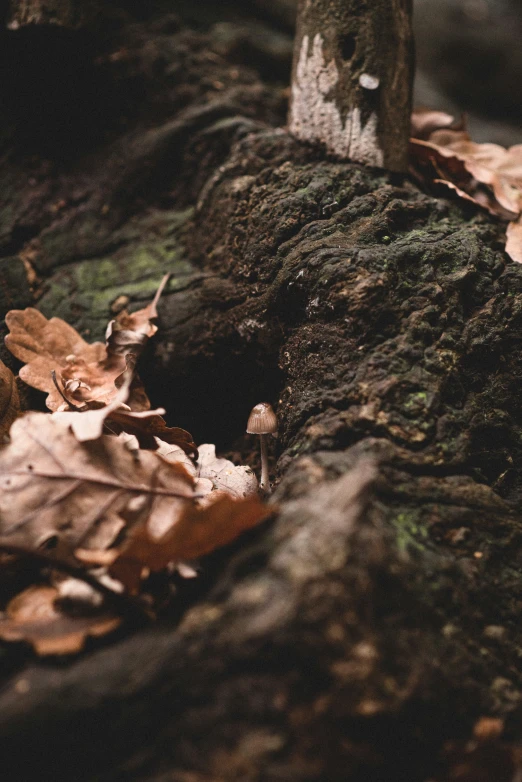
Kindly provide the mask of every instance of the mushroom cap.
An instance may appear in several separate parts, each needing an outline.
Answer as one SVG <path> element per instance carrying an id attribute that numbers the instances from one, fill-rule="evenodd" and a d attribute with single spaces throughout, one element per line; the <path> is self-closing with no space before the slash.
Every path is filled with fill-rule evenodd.
<path id="1" fill-rule="evenodd" d="M 250 414 L 247 424 L 247 433 L 261 435 L 275 433 L 277 430 L 277 418 L 273 409 L 269 403 L 263 402 L 254 406 Z"/>

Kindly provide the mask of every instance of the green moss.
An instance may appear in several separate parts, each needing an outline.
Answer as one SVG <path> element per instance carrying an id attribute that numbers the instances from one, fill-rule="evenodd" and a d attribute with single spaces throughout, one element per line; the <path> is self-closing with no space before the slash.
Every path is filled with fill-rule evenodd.
<path id="1" fill-rule="evenodd" d="M 130 306 L 145 303 L 155 292 L 163 275 L 168 271 L 172 275 L 166 290 L 171 291 L 183 289 L 193 277 L 194 270 L 190 263 L 183 258 L 183 250 L 176 236 L 177 229 L 187 217 L 188 213 L 160 213 L 160 219 L 144 221 L 127 226 L 119 232 L 119 238 L 126 243 L 111 256 L 78 261 L 59 268 L 49 280 L 47 289 L 39 302 L 39 308 L 47 317 L 58 316 L 75 326 L 79 331 L 93 339 L 102 339 L 107 322 L 112 318 L 111 305 L 121 294 L 130 298 Z"/>
<path id="2" fill-rule="evenodd" d="M 409 417 L 414 417 L 426 414 L 425 413 L 429 403 L 427 391 L 419 391 L 417 392 L 412 392 L 405 397 L 404 406 L 405 411 Z"/>
<path id="3" fill-rule="evenodd" d="M 413 510 L 406 512 L 404 511 L 397 514 L 391 521 L 392 524 L 396 531 L 396 544 L 399 551 L 404 552 L 410 549 L 423 549 L 428 535 L 426 528 L 419 521 L 419 515 L 418 511 Z"/>

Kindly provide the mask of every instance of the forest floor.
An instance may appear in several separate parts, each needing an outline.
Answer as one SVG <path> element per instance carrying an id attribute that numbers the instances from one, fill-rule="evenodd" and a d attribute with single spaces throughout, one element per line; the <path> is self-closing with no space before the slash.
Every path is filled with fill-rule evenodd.
<path id="1" fill-rule="evenodd" d="M 165 271 L 172 274 L 159 308 L 159 331 L 139 365 L 152 403 L 166 407 L 168 421 L 230 456 L 258 468 L 245 427 L 251 406 L 266 399 L 277 408 L 280 430 L 272 451 L 277 517 L 202 562 L 203 575 L 182 590 L 178 607 L 160 623 L 90 644 L 84 654 L 65 660 L 38 660 L 24 647 L 1 644 L 3 688 L 0 694 L 0 743 L 4 779 L 122 780 L 200 782 L 215 780 L 300 780 L 513 782 L 521 761 L 522 638 L 519 619 L 522 579 L 522 418 L 519 401 L 522 366 L 522 271 L 503 252 L 503 226 L 468 202 L 436 198 L 406 178 L 333 160 L 293 140 L 284 130 L 292 33 L 269 12 L 255 14 L 240 4 L 156 4 L 148 15 L 118 11 L 91 33 L 36 28 L 1 34 L 0 50 L 13 69 L 2 95 L 0 194 L 0 304 L 2 312 L 31 306 L 71 323 L 89 342 L 100 338 L 122 299 L 134 310 L 148 303 Z M 44 406 L 34 391 L 25 388 L 26 404 Z M 18 368 L 5 350 L 1 358 Z"/>

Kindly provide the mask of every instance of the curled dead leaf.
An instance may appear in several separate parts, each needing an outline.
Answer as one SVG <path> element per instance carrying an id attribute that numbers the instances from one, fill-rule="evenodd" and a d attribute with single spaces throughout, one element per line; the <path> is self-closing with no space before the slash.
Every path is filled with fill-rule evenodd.
<path id="1" fill-rule="evenodd" d="M 422 170 L 425 177 L 429 179 L 452 183 L 459 195 L 463 191 L 477 203 L 486 208 L 493 214 L 504 219 L 512 219 L 518 215 L 522 208 L 522 145 L 517 145 L 507 149 L 495 144 L 478 144 L 472 141 L 467 132 L 448 129 L 441 129 L 433 131 L 427 140 L 411 138 L 410 147 L 413 164 Z"/>
<path id="2" fill-rule="evenodd" d="M 121 623 L 121 619 L 106 613 L 101 613 L 83 616 L 67 614 L 58 606 L 59 590 L 50 586 L 34 586 L 28 588 L 11 600 L 7 607 L 5 616 L 0 619 L 0 638 L 9 641 L 28 641 L 39 655 L 65 655 L 81 651 L 87 637 L 99 637 L 116 629 Z"/>
<path id="3" fill-rule="evenodd" d="M 133 379 L 132 374 L 127 369 L 123 384 L 111 402 L 104 404 L 100 402 L 89 402 L 78 411 L 58 411 L 53 414 L 55 419 L 68 424 L 79 442 L 85 442 L 99 438 L 103 432 L 117 435 L 124 432 L 135 437 L 140 447 L 154 450 L 158 448 L 157 438 L 161 438 L 164 442 L 178 446 L 188 454 L 197 455 L 197 449 L 189 432 L 177 427 L 168 427 L 162 416 L 164 409 L 140 411 L 129 411 L 124 404 L 128 398 Z"/>
<path id="4" fill-rule="evenodd" d="M 61 378 L 62 384 L 69 385 L 71 399 L 78 404 L 84 404 L 91 399 L 107 403 L 118 393 L 114 383 L 125 369 L 125 361 L 122 357 L 108 356 L 106 346 L 98 341 L 90 345 L 70 326 L 59 318 L 48 319 L 33 307 L 22 310 L 13 310 L 6 315 L 6 324 L 10 331 L 5 340 L 6 345 L 12 354 L 26 365 L 20 369 L 20 378 L 29 385 L 48 394 L 46 402 L 49 409 L 56 410 L 63 404 L 63 400 L 52 379 L 51 373 L 54 369 Z"/>
<path id="5" fill-rule="evenodd" d="M 455 120 L 453 116 L 445 112 L 430 109 L 423 107 L 419 107 L 414 109 L 411 116 L 411 136 L 416 139 L 428 139 L 434 131 L 443 128 L 447 128 L 453 125 Z"/>
<path id="6" fill-rule="evenodd" d="M 108 436 L 84 443 L 79 443 L 68 425 L 48 414 L 30 413 L 16 421 L 11 429 L 11 443 L 0 452 L 0 534 L 4 540 L 36 548 L 55 537 L 72 547 L 102 549 L 110 545 L 124 526 L 148 519 L 168 527 L 177 516 L 175 506 L 181 502 L 188 502 L 194 497 L 193 478 L 182 465 L 168 462 L 156 453 L 148 451 L 131 452 L 119 438 Z"/>
<path id="7" fill-rule="evenodd" d="M 176 523 L 160 538 L 153 538 L 147 526 L 143 524 L 136 527 L 109 570 L 110 574 L 122 582 L 132 594 L 139 590 L 142 572 L 145 568 L 151 571 L 158 571 L 164 569 L 171 563 L 187 560 L 193 560 L 231 542 L 246 530 L 251 528 L 272 515 L 275 509 L 265 505 L 256 497 L 237 500 L 219 491 L 218 498 L 201 509 L 190 504 L 184 509 Z"/>
<path id="8" fill-rule="evenodd" d="M 211 481 L 214 489 L 224 491 L 238 499 L 257 494 L 259 487 L 257 479 L 250 467 L 241 465 L 234 465 L 230 460 L 216 457 L 215 444 L 204 444 L 199 447 L 198 468 L 199 479 L 207 479 Z"/>
<path id="9" fill-rule="evenodd" d="M 130 315 L 124 311 L 109 324 L 106 344 L 98 342 L 89 345 L 75 329 L 59 318 L 48 319 L 36 309 L 12 310 L 6 317 L 6 324 L 10 331 L 5 340 L 6 345 L 13 355 L 26 364 L 20 371 L 20 376 L 27 384 L 48 394 L 46 402 L 49 409 L 55 411 L 63 406 L 62 392 L 74 405 L 81 406 L 94 401 L 107 404 L 114 400 L 124 382 L 129 370 L 133 373 L 138 358 L 148 340 L 158 329 L 152 322 L 157 316 L 157 303 L 169 277 L 165 275 L 153 300 L 148 306 Z M 134 410 L 149 410 L 150 403 L 139 378 L 134 376 L 130 386 L 129 407 Z M 52 377 L 53 370 L 62 386 L 63 392 L 55 385 Z"/>
<path id="10" fill-rule="evenodd" d="M 180 427 L 168 427 L 162 415 L 166 412 L 162 409 L 141 412 L 127 411 L 120 408 L 110 413 L 107 420 L 107 428 L 116 433 L 123 431 L 136 437 L 141 448 L 152 449 L 157 449 L 157 438 L 171 445 L 175 445 L 182 449 L 186 454 L 197 456 L 198 451 L 190 433 Z"/>
<path id="11" fill-rule="evenodd" d="M 477 181 L 491 187 L 498 202 L 505 209 L 515 214 L 519 213 L 522 208 L 522 145 L 516 145 L 508 149 L 496 144 L 473 142 L 467 132 L 446 129 L 436 131 L 429 137 L 429 144 L 444 156 L 454 156 L 463 162 L 466 169 Z"/>
<path id="12" fill-rule="evenodd" d="M 126 309 L 122 310 L 115 320 L 110 321 L 106 334 L 106 342 L 109 355 L 119 356 L 123 357 L 128 367 L 132 369 L 134 368 L 140 355 L 148 341 L 157 331 L 157 327 L 154 322 L 158 318 L 157 304 L 168 281 L 170 275 L 166 274 L 162 279 L 158 289 L 152 301 L 146 307 L 129 314 Z"/>
<path id="13" fill-rule="evenodd" d="M 519 220 L 508 223 L 506 234 L 507 238 L 506 245 L 506 251 L 513 261 L 520 263 L 522 263 L 522 217 L 519 217 Z"/>

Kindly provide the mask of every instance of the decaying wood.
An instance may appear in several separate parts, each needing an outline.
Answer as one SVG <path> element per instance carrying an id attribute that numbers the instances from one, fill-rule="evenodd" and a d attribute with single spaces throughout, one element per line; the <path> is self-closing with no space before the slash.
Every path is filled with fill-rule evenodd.
<path id="1" fill-rule="evenodd" d="M 228 55 L 222 27 L 203 34 L 161 14 L 125 31 L 133 54 L 126 65 L 107 55 L 106 80 L 115 79 L 119 103 L 104 106 L 126 118 L 122 125 L 66 165 L 57 151 L 47 168 L 16 154 L 17 135 L 5 160 L 7 203 L 0 239 L 4 267 L 33 271 L 38 285 L 22 289 L 26 307 L 35 291 L 43 314 L 64 316 L 90 340 L 101 338 L 109 313 L 125 295 L 136 308 L 148 301 L 166 269 L 174 272 L 159 310 L 159 331 L 140 365 L 140 375 L 154 382 L 151 402 L 167 405 L 172 422 L 235 453 L 255 450 L 243 437 L 249 411 L 258 401 L 272 401 L 278 412 L 276 518 L 203 564 L 201 577 L 179 587 L 179 610 L 161 623 L 86 654 L 67 666 L 35 663 L 24 651 L 0 648 L 5 665 L 0 705 L 0 744 L 3 779 L 30 779 L 36 767 L 40 779 L 205 782 L 212 780 L 447 780 L 440 754 L 450 740 L 468 739 L 481 716 L 506 722 L 509 741 L 519 742 L 522 698 L 520 596 L 522 450 L 518 399 L 521 373 L 522 269 L 505 258 L 496 223 L 471 205 L 428 197 L 407 181 L 398 187 L 387 174 L 330 158 L 281 131 L 285 109 L 279 85 L 262 82 L 248 51 Z M 504 777 L 482 775 L 489 782 L 513 779 L 511 760 Z M 157 124 L 142 122 L 150 111 Z"/>
<path id="2" fill-rule="evenodd" d="M 413 42 L 411 24 L 412 0 L 384 0 L 361 4 L 359 0 L 301 0 L 298 10 L 289 123 L 290 131 L 302 140 L 323 143 L 331 154 L 354 161 L 404 172 L 407 167 L 407 147 L 413 75 Z"/>

